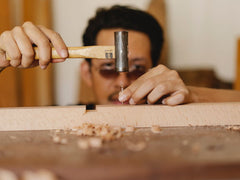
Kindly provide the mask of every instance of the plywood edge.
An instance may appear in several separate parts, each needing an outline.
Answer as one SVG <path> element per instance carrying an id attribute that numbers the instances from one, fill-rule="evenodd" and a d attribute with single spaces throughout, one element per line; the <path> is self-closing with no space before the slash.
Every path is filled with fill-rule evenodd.
<path id="1" fill-rule="evenodd" d="M 139 105 L 133 106 L 129 105 L 117 106 L 96 106 L 96 110 L 87 111 L 85 106 L 54 107 L 23 108 L 0 108 L 0 131 L 27 130 L 37 130 L 54 129 L 73 128 L 79 126 L 83 123 L 106 124 L 113 126 L 121 126 L 150 127 L 153 125 L 158 125 L 163 127 L 194 126 L 211 126 L 234 125 L 240 125 L 240 103 L 195 103 L 176 106 L 152 105 Z"/>

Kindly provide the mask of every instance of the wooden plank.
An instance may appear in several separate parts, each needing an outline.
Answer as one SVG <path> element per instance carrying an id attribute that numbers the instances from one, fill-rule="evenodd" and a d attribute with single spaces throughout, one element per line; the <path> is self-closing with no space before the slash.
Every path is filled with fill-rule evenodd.
<path id="1" fill-rule="evenodd" d="M 0 108 L 0 130 L 3 131 L 26 130 L 43 130 L 48 129 L 71 128 L 79 126 L 83 123 L 104 124 L 108 124 L 112 126 L 127 126 L 129 125 L 139 127 L 150 127 L 153 125 L 158 125 L 164 127 L 189 126 L 189 125 L 196 126 L 204 126 L 233 125 L 240 125 L 240 103 L 198 103 L 175 106 L 153 105 L 141 105 L 133 106 L 129 105 L 115 106 L 110 106 L 102 105 L 96 106 L 96 110 L 90 110 L 86 111 L 86 106 L 54 107 L 26 108 Z"/>

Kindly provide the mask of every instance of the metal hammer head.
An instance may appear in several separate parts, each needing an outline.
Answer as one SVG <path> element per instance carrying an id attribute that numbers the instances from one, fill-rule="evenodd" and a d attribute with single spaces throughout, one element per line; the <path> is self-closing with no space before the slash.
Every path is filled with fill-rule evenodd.
<path id="1" fill-rule="evenodd" d="M 126 31 L 117 31 L 119 32 L 114 32 L 115 42 L 115 68 L 117 72 L 127 72 L 129 70 L 128 67 L 128 32 Z"/>

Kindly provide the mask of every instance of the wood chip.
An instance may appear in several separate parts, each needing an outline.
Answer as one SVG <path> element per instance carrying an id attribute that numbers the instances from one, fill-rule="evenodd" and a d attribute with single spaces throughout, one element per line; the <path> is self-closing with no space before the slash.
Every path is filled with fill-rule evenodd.
<path id="1" fill-rule="evenodd" d="M 25 171 L 22 176 L 22 180 L 57 180 L 57 178 L 53 173 L 48 170 L 39 170 L 35 172 L 31 171 Z"/>
<path id="2" fill-rule="evenodd" d="M 157 125 L 153 125 L 151 128 L 151 131 L 154 133 L 160 133 L 161 132 L 161 128 Z"/>
<path id="3" fill-rule="evenodd" d="M 15 173 L 11 172 L 13 171 L 2 169 L 0 169 L 0 180 L 18 180 L 17 175 L 16 177 Z"/>
<path id="4" fill-rule="evenodd" d="M 55 135 L 54 137 L 53 135 L 53 142 L 56 143 L 60 143 L 60 139 L 61 141 L 60 137 Z"/>
<path id="5" fill-rule="evenodd" d="M 100 148 L 102 145 L 102 140 L 103 139 L 99 138 L 91 137 L 93 138 L 89 138 L 89 143 L 90 147 L 95 148 Z"/>
<path id="6" fill-rule="evenodd" d="M 66 138 L 62 138 L 60 141 L 60 144 L 67 144 L 68 142 Z"/>
<path id="7" fill-rule="evenodd" d="M 126 145 L 127 149 L 130 149 L 128 150 L 136 152 L 141 151 L 146 148 L 146 143 L 143 141 L 139 141 L 141 142 L 134 143 L 130 141 L 126 141 Z"/>
<path id="8" fill-rule="evenodd" d="M 125 132 L 134 132 L 135 131 L 135 127 L 131 126 L 127 126 L 125 129 Z"/>
<path id="9" fill-rule="evenodd" d="M 84 149 L 85 150 L 89 148 L 89 145 L 88 140 L 83 139 L 85 140 L 81 139 L 77 141 L 77 144 L 80 149 Z"/>

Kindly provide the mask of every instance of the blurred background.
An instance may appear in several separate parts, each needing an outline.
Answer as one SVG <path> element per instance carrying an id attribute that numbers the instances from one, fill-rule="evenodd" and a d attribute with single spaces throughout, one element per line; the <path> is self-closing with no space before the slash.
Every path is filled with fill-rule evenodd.
<path id="1" fill-rule="evenodd" d="M 0 0 L 0 33 L 17 25 L 21 25 L 25 21 L 31 21 L 37 24 L 41 24 L 53 29 L 60 33 L 68 46 L 82 46 L 81 37 L 89 19 L 94 15 L 97 7 L 109 7 L 116 4 L 127 5 L 133 6 L 147 11 L 157 18 L 157 19 L 164 28 L 166 43 L 164 47 L 164 52 L 161 58 L 165 65 L 171 68 L 178 70 L 187 85 L 202 86 L 216 88 L 232 88 L 239 89 L 240 80 L 239 79 L 240 73 L 237 68 L 240 50 L 240 20 L 239 22 L 240 13 L 239 9 L 240 5 L 240 0 L 173 0 L 93 0 L 90 1 L 77 0 Z M 74 104 L 91 99 L 91 94 L 88 94 L 85 85 L 81 83 L 79 74 L 81 59 L 72 59 L 63 63 L 51 65 L 48 69 L 43 71 L 39 68 L 23 70 L 8 68 L 3 71 L 0 76 L 0 107 L 21 106 L 65 105 Z"/>

